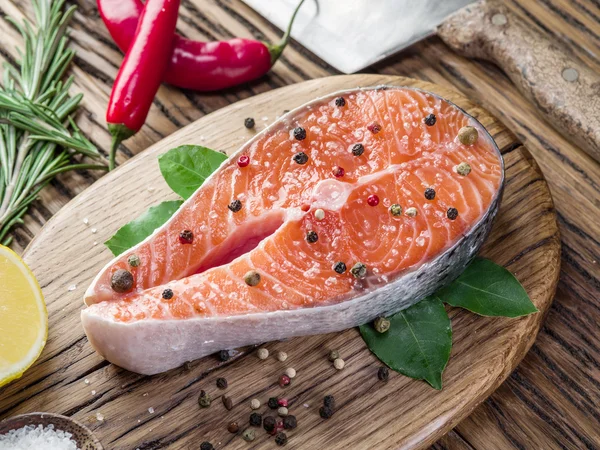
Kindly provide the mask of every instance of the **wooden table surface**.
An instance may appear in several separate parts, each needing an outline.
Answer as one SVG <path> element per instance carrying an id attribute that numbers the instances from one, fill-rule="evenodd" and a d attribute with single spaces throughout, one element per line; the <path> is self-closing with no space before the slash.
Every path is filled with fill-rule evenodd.
<path id="1" fill-rule="evenodd" d="M 553 306 L 535 344 L 515 372 L 489 399 L 432 448 L 439 449 L 600 449 L 600 264 L 600 165 L 541 120 L 535 108 L 524 99 L 495 66 L 465 59 L 451 52 L 439 39 L 432 37 L 363 72 L 403 75 L 428 80 L 460 90 L 501 119 L 530 150 L 543 170 L 552 191 L 561 229 L 563 246 L 561 279 Z M 269 76 L 249 85 L 213 94 L 202 94 L 161 86 L 146 125 L 138 135 L 126 142 L 118 160 L 123 161 L 186 124 L 237 100 L 284 85 L 337 73 L 331 67 L 294 42 L 286 51 Z M 88 137 L 102 150 L 108 149 L 110 140 L 104 122 L 104 112 L 112 84 L 122 57 L 103 26 L 94 0 L 75 0 L 79 6 L 72 33 L 74 48 L 78 51 L 73 70 L 76 80 L 76 89 L 85 93 L 85 101 L 78 122 Z M 505 0 L 506 4 L 515 12 L 562 43 L 593 70 L 600 71 L 600 3 L 596 0 Z M 279 31 L 238 0 L 182 0 L 179 29 L 185 36 L 205 40 L 244 36 L 274 41 L 280 36 Z M 77 194 L 94 182 L 101 173 L 81 172 L 62 176 L 43 191 L 22 226 L 15 230 L 13 248 L 20 252 L 48 219 Z M 0 23 L 0 61 L 17 57 L 15 46 L 21 42 L 17 34 L 2 17 Z M 28 0 L 0 0 L 0 15 L 32 16 Z"/>

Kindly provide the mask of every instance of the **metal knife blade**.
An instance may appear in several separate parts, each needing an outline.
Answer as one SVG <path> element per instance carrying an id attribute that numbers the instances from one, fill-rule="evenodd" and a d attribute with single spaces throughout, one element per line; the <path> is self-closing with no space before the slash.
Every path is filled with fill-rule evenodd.
<path id="1" fill-rule="evenodd" d="M 292 30 L 292 37 L 308 49 L 338 70 L 344 73 L 354 73 L 434 33 L 436 28 L 446 17 L 476 0 L 309 0 L 301 7 Z M 286 28 L 298 0 L 242 0 L 281 30 Z"/>

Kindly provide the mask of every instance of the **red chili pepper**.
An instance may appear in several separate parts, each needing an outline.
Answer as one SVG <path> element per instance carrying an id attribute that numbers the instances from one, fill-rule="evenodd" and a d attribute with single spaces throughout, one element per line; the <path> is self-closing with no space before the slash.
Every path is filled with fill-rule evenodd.
<path id="1" fill-rule="evenodd" d="M 148 0 L 144 8 L 132 43 L 126 54 L 114 84 L 108 106 L 106 118 L 109 130 L 113 137 L 109 158 L 109 170 L 113 169 L 115 165 L 115 154 L 120 142 L 132 136 L 142 127 L 157 91 L 160 85 L 173 49 L 173 37 L 176 25 L 180 0 Z"/>
<path id="2" fill-rule="evenodd" d="M 267 73 L 279 57 L 289 40 L 291 28 L 297 12 L 305 0 L 301 0 L 293 14 L 287 29 L 280 43 L 273 45 L 250 39 L 236 38 L 225 41 L 207 42 L 195 41 L 176 35 L 170 63 L 164 77 L 165 82 L 179 87 L 201 91 L 212 91 L 227 88 L 253 80 Z M 122 51 L 127 51 L 135 34 L 138 19 L 143 7 L 141 0 L 98 0 L 98 7 L 103 20 L 115 42 Z"/>

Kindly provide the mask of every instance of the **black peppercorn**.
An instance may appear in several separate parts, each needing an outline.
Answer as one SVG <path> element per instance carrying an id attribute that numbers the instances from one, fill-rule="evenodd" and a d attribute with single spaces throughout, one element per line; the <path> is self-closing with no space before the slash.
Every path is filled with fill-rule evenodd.
<path id="1" fill-rule="evenodd" d="M 306 239 L 308 243 L 314 243 L 318 241 L 318 234 L 314 231 L 308 231 L 306 235 Z"/>
<path id="2" fill-rule="evenodd" d="M 209 442 L 205 441 L 206 442 L 202 442 L 200 446 L 200 450 L 214 450 L 214 449 L 213 445 Z"/>
<path id="3" fill-rule="evenodd" d="M 452 207 L 447 210 L 447 217 L 451 220 L 455 220 L 458 216 L 458 210 L 455 208 Z"/>
<path id="4" fill-rule="evenodd" d="M 271 416 L 268 416 L 264 418 L 263 423 L 263 427 L 267 432 L 271 432 L 275 429 L 276 423 L 276 422 L 275 418 Z"/>
<path id="5" fill-rule="evenodd" d="M 335 99 L 335 105 L 339 107 L 341 107 L 345 106 L 346 102 L 344 98 L 343 97 L 339 97 Z"/>
<path id="6" fill-rule="evenodd" d="M 277 409 L 279 407 L 278 400 L 276 397 L 270 397 L 267 404 L 269 408 L 273 409 Z"/>
<path id="7" fill-rule="evenodd" d="M 329 395 L 325 396 L 323 402 L 325 407 L 326 406 L 332 408 L 336 407 L 335 406 L 335 400 L 333 395 Z"/>
<path id="8" fill-rule="evenodd" d="M 333 408 L 326 406 L 324 406 L 320 408 L 319 412 L 320 416 L 324 419 L 328 419 L 328 418 L 332 417 L 332 416 L 334 412 Z"/>
<path id="9" fill-rule="evenodd" d="M 289 415 L 283 418 L 283 424 L 284 428 L 289 430 L 291 429 L 295 429 L 297 426 L 297 420 L 295 416 L 293 415 Z"/>
<path id="10" fill-rule="evenodd" d="M 288 440 L 287 435 L 283 432 L 278 432 L 275 438 L 275 443 L 279 446 L 284 446 L 287 444 Z"/>
<path id="11" fill-rule="evenodd" d="M 339 274 L 343 274 L 347 269 L 347 268 L 344 262 L 336 262 L 333 268 L 335 272 Z"/>
<path id="12" fill-rule="evenodd" d="M 127 270 L 123 269 L 119 269 L 114 272 L 111 278 L 111 288 L 116 292 L 121 293 L 125 293 L 131 290 L 133 286 L 134 282 L 132 273 Z"/>
<path id="13" fill-rule="evenodd" d="M 436 116 L 433 114 L 428 114 L 424 119 L 424 123 L 428 126 L 433 126 L 436 122 Z"/>
<path id="14" fill-rule="evenodd" d="M 249 424 L 252 426 L 260 427 L 262 423 L 262 415 L 258 413 L 252 413 L 250 416 L 249 420 Z"/>
<path id="15" fill-rule="evenodd" d="M 240 200 L 236 199 L 237 200 L 233 200 L 228 206 L 228 207 L 231 211 L 235 213 L 240 211 L 242 207 L 242 204 Z"/>
<path id="16" fill-rule="evenodd" d="M 255 127 L 255 120 L 251 117 L 249 117 L 244 120 L 244 125 L 247 129 L 251 129 Z"/>
<path id="17" fill-rule="evenodd" d="M 306 131 L 304 128 L 300 127 L 296 127 L 293 131 L 293 136 L 294 134 L 295 139 L 300 141 L 305 139 L 306 137 Z"/>
<path id="18" fill-rule="evenodd" d="M 167 300 L 171 299 L 174 295 L 173 290 L 168 288 L 162 292 L 162 298 Z"/>
<path id="19" fill-rule="evenodd" d="M 364 152 L 364 148 L 363 144 L 359 143 L 357 144 L 355 144 L 352 148 L 352 154 L 355 156 L 361 156 Z"/>
<path id="20" fill-rule="evenodd" d="M 293 156 L 293 160 L 298 164 L 303 165 L 308 161 L 308 156 L 303 152 L 299 152 Z"/>
<path id="21" fill-rule="evenodd" d="M 432 188 L 427 188 L 424 193 L 425 198 L 428 200 L 433 200 L 435 197 L 436 193 L 434 189 Z"/>
<path id="22" fill-rule="evenodd" d="M 218 355 L 220 360 L 226 362 L 224 361 L 228 361 L 231 357 L 232 356 L 229 350 L 221 350 Z"/>
<path id="23" fill-rule="evenodd" d="M 222 389 L 226 389 L 228 387 L 228 383 L 226 379 L 221 377 L 219 378 L 217 378 L 216 383 L 218 388 Z"/>
<path id="24" fill-rule="evenodd" d="M 380 381 L 388 381 L 389 375 L 389 371 L 387 367 L 380 367 L 378 370 L 377 376 Z"/>

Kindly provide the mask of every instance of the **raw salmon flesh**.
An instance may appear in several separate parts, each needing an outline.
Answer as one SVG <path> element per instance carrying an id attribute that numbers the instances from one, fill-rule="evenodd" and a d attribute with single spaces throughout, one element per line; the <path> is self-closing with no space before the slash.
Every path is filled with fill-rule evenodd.
<path id="1" fill-rule="evenodd" d="M 481 124 L 454 105 L 433 94 L 415 89 L 389 86 L 342 91 L 314 101 L 292 111 L 261 132 L 221 165 L 166 223 L 144 241 L 111 261 L 97 276 L 86 293 L 82 321 L 90 342 L 106 359 L 129 370 L 145 374 L 159 373 L 219 350 L 295 336 L 339 331 L 406 308 L 458 276 L 477 252 L 490 229 L 500 201 L 504 179 L 503 161 L 496 144 Z M 140 259 L 134 268 L 127 261 L 132 254 Z"/>

